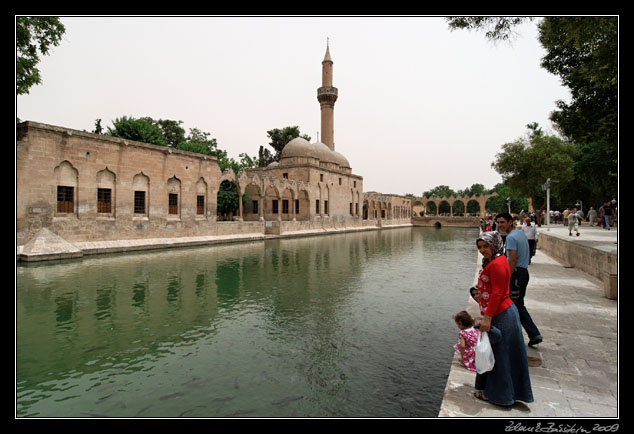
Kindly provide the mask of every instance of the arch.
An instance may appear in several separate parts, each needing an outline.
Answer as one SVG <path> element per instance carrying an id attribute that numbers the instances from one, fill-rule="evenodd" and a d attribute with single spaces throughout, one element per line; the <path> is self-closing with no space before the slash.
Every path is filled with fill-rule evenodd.
<path id="1" fill-rule="evenodd" d="M 287 187 L 282 190 L 280 197 L 279 212 L 280 210 L 280 219 L 284 221 L 292 221 L 294 213 L 294 195 L 292 190 Z"/>
<path id="2" fill-rule="evenodd" d="M 224 178 L 220 183 L 217 195 L 217 221 L 232 221 L 235 216 L 240 216 L 240 201 L 241 203 L 238 187 L 234 179 L 222 177 Z"/>
<path id="3" fill-rule="evenodd" d="M 471 198 L 467 203 L 466 212 L 471 215 L 481 214 L 483 211 L 483 209 L 479 200 Z"/>
<path id="4" fill-rule="evenodd" d="M 174 176 L 167 180 L 168 202 L 168 215 L 175 217 L 180 217 L 181 203 L 182 200 L 181 195 L 181 181 L 175 176 Z"/>
<path id="5" fill-rule="evenodd" d="M 464 201 L 461 199 L 457 199 L 453 202 L 452 209 L 452 216 L 458 216 L 465 215 L 466 213 L 466 209 Z"/>
<path id="6" fill-rule="evenodd" d="M 96 186 L 97 190 L 96 194 L 97 198 L 97 214 L 103 214 L 114 215 L 114 208 L 113 204 L 116 203 L 116 188 L 115 190 L 116 182 L 116 175 L 106 167 L 96 173 Z"/>
<path id="7" fill-rule="evenodd" d="M 134 216 L 138 217 L 149 216 L 149 207 L 150 179 L 142 171 L 133 177 L 132 185 L 133 195 L 133 210 Z"/>
<path id="8" fill-rule="evenodd" d="M 296 202 L 294 211 L 295 219 L 299 221 L 310 221 L 310 200 L 308 192 L 304 187 L 297 192 Z"/>
<path id="9" fill-rule="evenodd" d="M 254 182 L 249 182 L 245 187 L 245 191 L 246 199 L 243 210 L 243 219 L 246 221 L 256 221 L 263 218 L 263 200 L 261 187 Z"/>
<path id="10" fill-rule="evenodd" d="M 200 218 L 200 217 L 205 218 L 207 217 L 208 195 L 208 187 L 207 183 L 204 178 L 200 177 L 196 184 L 196 216 Z"/>
<path id="11" fill-rule="evenodd" d="M 280 194 L 276 186 L 271 184 L 267 186 L 265 190 L 264 205 L 264 220 L 279 220 L 281 216 L 280 211 Z"/>
<path id="12" fill-rule="evenodd" d="M 71 214 L 76 213 L 78 198 L 78 171 L 69 161 L 65 160 L 54 168 L 54 176 L 56 183 L 56 189 L 55 193 L 56 197 L 56 214 Z"/>
<path id="13" fill-rule="evenodd" d="M 451 215 L 451 213 L 452 207 L 450 201 L 446 199 L 442 199 L 438 202 L 437 207 L 438 205 L 437 211 L 437 215 Z"/>

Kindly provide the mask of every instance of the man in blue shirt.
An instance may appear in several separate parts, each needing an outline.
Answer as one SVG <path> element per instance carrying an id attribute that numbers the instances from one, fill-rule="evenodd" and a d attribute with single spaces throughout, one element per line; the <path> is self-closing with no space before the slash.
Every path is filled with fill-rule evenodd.
<path id="1" fill-rule="evenodd" d="M 529 279 L 528 267 L 530 256 L 528 240 L 523 231 L 516 229 L 512 216 L 508 213 L 501 213 L 496 216 L 499 231 L 506 232 L 506 254 L 508 259 L 511 272 L 510 291 L 510 296 L 519 311 L 520 321 L 529 338 L 529 346 L 533 346 L 542 342 L 542 337 L 537 327 L 534 323 L 524 304 L 524 299 Z"/>

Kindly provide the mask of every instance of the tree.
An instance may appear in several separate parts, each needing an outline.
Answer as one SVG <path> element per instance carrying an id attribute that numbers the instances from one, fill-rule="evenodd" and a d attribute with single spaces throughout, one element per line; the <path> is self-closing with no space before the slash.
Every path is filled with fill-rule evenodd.
<path id="1" fill-rule="evenodd" d="M 501 40 L 506 41 L 513 38 L 515 35 L 513 28 L 527 20 L 531 20 L 534 18 L 526 17 L 446 17 L 450 30 L 462 29 L 471 30 L 484 30 L 486 38 L 495 41 Z"/>
<path id="2" fill-rule="evenodd" d="M 103 134 L 103 128 L 101 125 L 101 121 L 103 120 L 99 118 L 95 120 L 95 128 L 92 132 L 96 134 Z"/>
<path id="3" fill-rule="evenodd" d="M 542 59 L 541 66 L 549 72 L 559 77 L 564 85 L 570 90 L 571 99 L 569 103 L 560 100 L 555 103 L 557 109 L 551 113 L 550 119 L 569 145 L 575 146 L 568 154 L 575 158 L 572 167 L 573 181 L 557 185 L 555 194 L 563 205 L 584 198 L 584 202 L 598 204 L 607 197 L 615 197 L 618 185 L 618 16 L 580 17 L 570 16 L 566 17 L 546 17 L 538 24 L 539 40 L 547 53 Z M 505 17 L 448 18 L 450 29 L 482 29 L 493 26 L 493 30 L 487 33 L 487 38 L 498 40 L 508 39 L 511 29 L 524 20 Z"/>
<path id="4" fill-rule="evenodd" d="M 453 196 L 457 193 L 456 192 L 446 185 L 441 185 L 434 187 L 434 188 L 423 193 L 423 197 L 424 196 L 428 198 L 432 196 L 438 197 L 440 198 L 445 197 L 449 197 Z"/>
<path id="5" fill-rule="evenodd" d="M 160 119 L 157 121 L 152 120 L 152 122 L 156 123 L 161 129 L 168 146 L 175 147 L 186 140 L 185 134 L 185 130 L 181 127 L 182 121 L 166 120 Z"/>
<path id="6" fill-rule="evenodd" d="M 113 127 L 108 127 L 106 134 L 111 136 L 163 146 L 167 146 L 168 142 L 163 133 L 163 131 L 157 123 L 148 117 L 136 119 L 131 117 L 124 116 L 120 118 L 116 118 L 113 122 Z"/>
<path id="7" fill-rule="evenodd" d="M 615 167 L 618 137 L 618 17 L 547 17 L 539 25 L 539 40 L 547 51 L 540 65 L 548 71 L 560 77 L 564 85 L 571 91 L 571 103 L 560 101 L 556 102 L 558 110 L 551 113 L 551 120 L 557 124 L 563 134 L 575 144 L 601 142 L 606 146 L 602 152 L 611 153 Z"/>
<path id="8" fill-rule="evenodd" d="M 502 152 L 497 154 L 492 166 L 502 177 L 505 183 L 513 190 L 523 196 L 531 199 L 534 207 L 538 209 L 544 206 L 544 198 L 542 186 L 548 178 L 558 181 L 551 187 L 555 192 L 563 190 L 574 181 L 574 171 L 573 167 L 576 149 L 573 145 L 555 136 L 545 136 L 539 129 L 534 128 L 528 139 L 519 139 L 515 142 L 504 144 L 502 148 Z"/>
<path id="9" fill-rule="evenodd" d="M 217 209 L 219 220 L 231 220 L 231 216 L 234 215 L 239 208 L 239 201 L 240 197 L 236 185 L 232 182 L 228 180 L 225 180 L 220 184 L 217 196 Z"/>
<path id="10" fill-rule="evenodd" d="M 310 142 L 311 137 L 307 135 L 301 135 L 298 126 L 290 126 L 280 129 L 273 129 L 266 132 L 270 140 L 268 145 L 276 152 L 273 154 L 267 149 L 264 148 L 264 146 L 260 146 L 258 156 L 258 163 L 259 167 L 264 167 L 272 162 L 280 160 L 282 150 L 286 144 L 295 138 L 301 137 Z"/>
<path id="11" fill-rule="evenodd" d="M 209 155 L 216 156 L 216 157 L 224 151 L 218 149 L 217 140 L 214 138 L 209 139 L 210 133 L 204 132 L 197 128 L 191 128 L 189 135 L 187 138 L 183 136 L 180 142 L 176 146 L 177 149 Z"/>
<path id="12" fill-rule="evenodd" d="M 40 60 L 38 52 L 42 55 L 48 55 L 51 46 L 58 46 L 65 31 L 65 27 L 57 17 L 16 17 L 16 91 L 18 95 L 28 94 L 30 88 L 34 85 L 43 83 L 39 70 L 36 66 Z"/>

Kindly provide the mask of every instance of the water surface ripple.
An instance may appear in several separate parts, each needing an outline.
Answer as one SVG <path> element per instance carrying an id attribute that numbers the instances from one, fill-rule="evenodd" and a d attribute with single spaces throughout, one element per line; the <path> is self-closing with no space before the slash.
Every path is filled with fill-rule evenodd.
<path id="1" fill-rule="evenodd" d="M 18 417 L 436 417 L 441 402 L 458 331 L 451 316 L 465 307 L 476 264 L 475 229 L 417 227 L 301 238 L 281 239 L 207 247 L 94 257 L 54 264 L 33 264 L 17 266 L 16 412 Z"/>

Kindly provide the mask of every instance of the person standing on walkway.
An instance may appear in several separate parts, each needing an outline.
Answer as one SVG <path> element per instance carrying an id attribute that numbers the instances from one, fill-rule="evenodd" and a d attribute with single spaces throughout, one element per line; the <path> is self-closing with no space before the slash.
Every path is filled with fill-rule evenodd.
<path id="1" fill-rule="evenodd" d="M 572 236 L 572 230 L 576 231 L 576 237 L 580 236 L 580 234 L 578 228 L 579 223 L 582 219 L 577 212 L 576 207 L 568 216 L 568 222 L 569 236 Z"/>
<path id="2" fill-rule="evenodd" d="M 613 209 L 611 201 L 606 201 L 603 207 L 603 214 L 602 212 L 604 224 L 605 229 L 610 230 L 610 229 L 612 222 L 613 213 Z"/>
<path id="3" fill-rule="evenodd" d="M 476 375 L 474 397 L 500 405 L 513 405 L 516 401 L 533 402 L 533 397 L 528 366 L 527 354 L 523 338 L 518 309 L 509 296 L 509 285 L 511 273 L 508 262 L 504 254 L 504 244 L 498 232 L 484 232 L 477 238 L 476 245 L 483 257 L 482 268 L 479 273 L 477 288 L 479 292 L 477 299 L 482 317 L 479 326 L 480 332 L 491 332 L 491 345 L 495 360 L 493 370 Z M 492 336 L 497 336 L 495 342 Z"/>
<path id="4" fill-rule="evenodd" d="M 530 257 L 528 240 L 525 234 L 520 230 L 515 230 L 512 218 L 509 213 L 500 213 L 496 218 L 499 230 L 508 232 L 505 240 L 506 248 L 506 253 L 511 272 L 510 281 L 510 298 L 517 307 L 519 314 L 521 323 L 529 338 L 528 346 L 533 346 L 539 344 L 543 339 L 539 330 L 532 319 L 524 304 L 524 300 L 529 279 L 528 265 Z"/>
<path id="5" fill-rule="evenodd" d="M 594 223 L 597 217 L 597 211 L 592 207 L 591 207 L 588 213 L 588 218 L 590 225 L 590 226 L 594 226 Z"/>
<path id="6" fill-rule="evenodd" d="M 537 235 L 536 225 L 532 223 L 530 219 L 526 218 L 524 223 L 521 228 L 528 240 L 529 246 L 529 265 L 531 262 L 532 258 L 535 254 L 538 234 Z"/>

